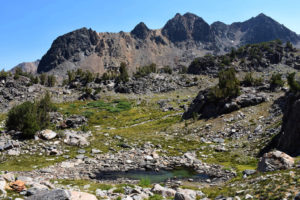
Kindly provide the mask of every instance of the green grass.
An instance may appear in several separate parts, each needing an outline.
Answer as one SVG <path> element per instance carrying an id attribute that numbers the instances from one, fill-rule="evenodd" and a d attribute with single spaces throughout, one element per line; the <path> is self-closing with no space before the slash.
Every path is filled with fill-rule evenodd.
<path id="1" fill-rule="evenodd" d="M 130 102 L 123 100 L 115 100 L 111 102 L 105 102 L 101 100 L 98 101 L 87 103 L 87 107 L 90 108 L 96 108 L 102 110 L 106 110 L 110 112 L 118 112 L 127 111 L 131 109 L 131 105 Z"/>
<path id="2" fill-rule="evenodd" d="M 79 189 L 83 191 L 84 190 L 87 192 L 94 194 L 95 194 L 96 189 L 107 190 L 109 190 L 113 188 L 115 186 L 110 184 L 106 184 L 98 183 L 93 181 L 81 179 L 79 180 L 52 180 L 52 182 L 57 181 L 59 185 L 67 186 L 68 185 L 73 187 L 75 186 L 79 187 Z M 87 185 L 91 186 L 86 189 L 83 188 L 85 187 L 83 186 Z"/>
<path id="3" fill-rule="evenodd" d="M 151 186 L 151 182 L 149 178 L 142 178 L 139 182 L 139 184 L 138 185 L 142 187 L 147 187 Z"/>
<path id="4" fill-rule="evenodd" d="M 160 195 L 156 194 L 148 198 L 148 200 L 160 200 L 165 199 Z"/>
<path id="5" fill-rule="evenodd" d="M 8 157 L 0 163 L 0 171 L 29 171 L 35 169 L 41 168 L 52 165 L 58 162 L 61 162 L 65 160 L 63 157 L 50 156 L 46 156 L 42 155 L 43 156 L 37 155 L 22 155 L 18 156 L 10 156 Z"/>

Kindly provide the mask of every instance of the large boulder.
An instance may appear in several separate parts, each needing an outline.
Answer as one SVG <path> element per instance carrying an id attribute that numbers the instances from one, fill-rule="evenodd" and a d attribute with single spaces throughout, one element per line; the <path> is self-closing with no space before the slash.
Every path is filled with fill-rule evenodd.
<path id="1" fill-rule="evenodd" d="M 70 199 L 73 200 L 97 200 L 97 197 L 95 195 L 84 192 L 72 191 L 70 191 L 71 197 Z"/>
<path id="2" fill-rule="evenodd" d="M 265 153 L 261 159 L 260 157 L 260 160 L 258 164 L 258 171 L 264 172 L 273 171 L 279 170 L 288 169 L 292 168 L 294 164 L 294 159 L 288 155 L 280 151 L 276 150 L 268 153 Z"/>
<path id="3" fill-rule="evenodd" d="M 91 136 L 91 134 L 90 132 L 86 133 L 78 132 L 71 130 L 67 130 L 64 132 L 65 136 L 64 143 L 73 146 L 78 146 L 82 147 L 85 146 L 89 146 L 90 144 L 87 138 L 90 136 Z"/>
<path id="4" fill-rule="evenodd" d="M 196 191 L 188 189 L 178 189 L 178 191 L 176 192 L 174 200 L 195 200 L 197 195 Z"/>
<path id="5" fill-rule="evenodd" d="M 45 130 L 44 130 L 39 133 L 40 137 L 42 137 L 44 139 L 49 140 L 54 139 L 57 135 L 57 133 L 51 130 L 47 129 Z"/>
<path id="6" fill-rule="evenodd" d="M 27 200 L 71 200 L 71 197 L 70 192 L 66 191 L 68 190 L 57 189 L 53 189 L 55 190 L 45 191 L 47 190 L 40 191 L 37 193 L 27 198 Z"/>
<path id="7" fill-rule="evenodd" d="M 71 115 L 73 116 L 68 117 L 65 121 L 66 128 L 77 128 L 87 123 L 87 119 L 83 116 L 75 115 Z"/>
<path id="8" fill-rule="evenodd" d="M 9 184 L 9 188 L 10 188 L 15 191 L 20 192 L 27 189 L 26 188 L 26 187 L 24 182 L 19 180 L 15 180 L 17 181 L 12 182 Z"/>
<path id="9" fill-rule="evenodd" d="M 173 197 L 176 193 L 177 192 L 173 189 L 164 187 L 158 184 L 155 184 L 151 190 L 153 193 L 163 195 L 161 196 L 168 197 Z"/>
<path id="10" fill-rule="evenodd" d="M 201 90 L 191 104 L 187 111 L 183 114 L 182 119 L 188 119 L 196 116 L 195 114 L 201 116 L 199 117 L 205 118 L 216 117 L 222 114 L 229 113 L 237 110 L 244 107 L 253 106 L 261 103 L 266 101 L 267 97 L 265 93 L 259 92 L 252 88 L 241 88 L 242 94 L 236 97 L 236 98 L 220 100 L 218 101 L 214 101 L 210 99 L 210 89 Z"/>

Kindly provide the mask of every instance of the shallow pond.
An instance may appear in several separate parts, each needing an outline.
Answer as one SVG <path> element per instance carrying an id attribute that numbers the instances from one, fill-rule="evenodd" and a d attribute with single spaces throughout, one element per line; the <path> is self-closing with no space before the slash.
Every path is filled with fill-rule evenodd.
<path id="1" fill-rule="evenodd" d="M 121 178 L 125 178 L 133 180 L 140 180 L 145 179 L 150 180 L 151 183 L 158 183 L 163 182 L 169 179 L 187 179 L 191 178 L 197 181 L 205 180 L 209 178 L 209 176 L 205 174 L 199 174 L 192 170 L 188 169 L 180 168 L 182 169 L 176 169 L 168 171 L 168 170 L 153 171 L 131 170 L 124 172 L 114 171 L 102 172 L 97 175 L 98 179 L 111 180 L 116 180 Z"/>

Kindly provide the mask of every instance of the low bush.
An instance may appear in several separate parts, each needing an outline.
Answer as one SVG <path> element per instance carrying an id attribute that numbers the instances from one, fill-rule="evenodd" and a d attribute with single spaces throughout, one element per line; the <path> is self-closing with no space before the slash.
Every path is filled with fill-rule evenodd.
<path id="1" fill-rule="evenodd" d="M 152 63 L 153 64 L 148 65 L 138 68 L 135 74 L 133 75 L 137 78 L 144 77 L 150 74 L 151 73 L 156 73 L 157 71 L 157 69 L 156 64 Z"/>
<path id="2" fill-rule="evenodd" d="M 124 83 L 129 81 L 129 78 L 128 71 L 126 63 L 122 62 L 119 69 L 119 73 L 120 73 L 118 77 L 117 76 L 116 81 L 117 83 L 124 82 Z"/>
<path id="3" fill-rule="evenodd" d="M 209 98 L 211 101 L 215 101 L 224 100 L 228 98 L 232 98 L 238 96 L 240 93 L 240 83 L 238 79 L 236 78 L 235 73 L 236 73 L 234 68 L 228 68 L 230 69 L 220 71 L 218 75 L 219 79 L 219 84 L 214 87 L 210 89 Z"/>
<path id="4" fill-rule="evenodd" d="M 172 68 L 169 66 L 165 66 L 161 69 L 162 73 L 172 74 L 173 72 Z"/>
<path id="5" fill-rule="evenodd" d="M 243 81 L 242 82 L 243 85 L 247 87 L 252 86 L 258 86 L 262 85 L 263 81 L 263 79 L 259 77 L 259 78 L 254 77 L 252 72 L 250 72 L 246 73 L 246 74 Z"/>
<path id="6" fill-rule="evenodd" d="M 295 73 L 290 73 L 287 78 L 288 84 L 290 88 L 290 89 L 292 92 L 296 92 L 300 91 L 300 85 L 299 83 L 295 81 L 295 77 L 296 73 L 294 72 Z"/>
<path id="7" fill-rule="evenodd" d="M 282 87 L 284 86 L 284 82 L 281 77 L 281 74 L 277 73 L 276 74 L 272 74 L 272 76 L 270 80 L 270 87 L 273 88 Z"/>
<path id="8" fill-rule="evenodd" d="M 6 130 L 13 130 L 22 132 L 21 137 L 25 139 L 28 138 L 33 138 L 36 132 L 44 129 L 48 127 L 50 123 L 50 118 L 48 112 L 56 110 L 52 103 L 48 92 L 41 100 L 33 103 L 28 101 L 14 107 L 9 111 L 8 116 L 6 122 Z"/>

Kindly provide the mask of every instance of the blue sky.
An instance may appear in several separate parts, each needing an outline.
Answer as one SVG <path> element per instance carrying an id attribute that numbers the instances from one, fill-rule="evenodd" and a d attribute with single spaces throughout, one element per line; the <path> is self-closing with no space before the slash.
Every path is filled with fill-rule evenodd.
<path id="1" fill-rule="evenodd" d="M 191 12 L 201 17 L 209 23 L 216 21 L 221 21 L 229 24 L 233 22 L 246 20 L 262 12 L 278 21 L 297 33 L 300 34 L 300 0 L 192 0 L 0 0 L 0 70 L 4 68 L 9 69 L 21 62 L 33 61 L 42 57 L 50 47 L 53 40 L 63 34 L 82 27 L 92 28 L 98 32 L 118 32 L 122 30 L 127 32 L 133 29 L 136 24 L 142 21 L 150 28 L 155 29 L 160 28 L 171 18 L 177 13 Z"/>

